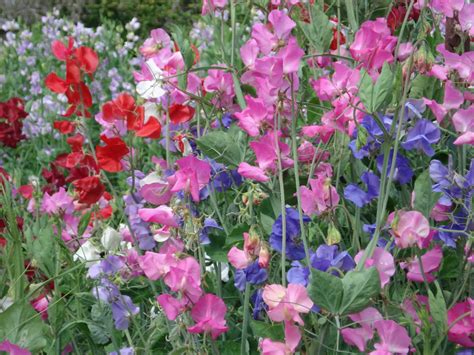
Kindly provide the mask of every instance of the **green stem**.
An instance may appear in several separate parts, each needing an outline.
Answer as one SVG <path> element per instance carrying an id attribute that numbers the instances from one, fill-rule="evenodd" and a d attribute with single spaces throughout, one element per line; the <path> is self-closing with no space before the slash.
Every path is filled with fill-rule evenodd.
<path id="1" fill-rule="evenodd" d="M 243 321 L 242 328 L 241 350 L 241 354 L 247 354 L 247 336 L 248 328 L 249 314 L 250 292 L 250 283 L 246 282 L 245 290 L 244 307 Z"/>

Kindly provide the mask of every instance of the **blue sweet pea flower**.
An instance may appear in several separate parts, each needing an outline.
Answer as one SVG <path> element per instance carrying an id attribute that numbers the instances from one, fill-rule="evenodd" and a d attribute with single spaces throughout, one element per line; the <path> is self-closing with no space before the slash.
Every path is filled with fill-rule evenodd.
<path id="1" fill-rule="evenodd" d="M 210 233 L 212 229 L 217 229 L 222 230 L 224 229 L 220 226 L 218 224 L 213 218 L 205 218 L 204 223 L 199 235 L 200 239 L 200 243 L 203 245 L 207 245 L 210 244 L 209 233 Z"/>
<path id="2" fill-rule="evenodd" d="M 308 267 L 304 267 L 299 261 L 294 261 L 291 263 L 292 267 L 288 270 L 287 275 L 287 280 L 289 283 L 296 284 L 300 284 L 306 287 L 308 283 L 308 279 L 310 274 L 309 268 Z"/>
<path id="3" fill-rule="evenodd" d="M 266 281 L 268 277 L 267 270 L 259 266 L 258 261 L 255 261 L 244 269 L 236 269 L 234 276 L 234 284 L 237 289 L 243 292 L 245 289 L 246 282 L 250 283 L 255 285 L 260 284 Z"/>
<path id="4" fill-rule="evenodd" d="M 286 209 L 286 257 L 290 260 L 302 260 L 305 256 L 305 252 L 303 244 L 300 238 L 301 228 L 300 230 L 299 216 L 298 211 L 292 208 L 288 207 Z M 282 224 L 282 215 L 280 215 L 274 223 L 272 229 L 269 242 L 272 248 L 282 254 L 282 241 L 283 237 Z M 307 216 L 303 216 L 303 222 L 307 223 L 311 220 Z"/>
<path id="5" fill-rule="evenodd" d="M 317 248 L 316 252 L 312 255 L 310 260 L 312 267 L 321 271 L 327 271 L 330 267 L 334 267 L 344 272 L 347 272 L 355 267 L 355 263 L 353 259 L 347 251 L 338 252 L 338 245 L 322 245 Z M 335 275 L 339 275 L 336 272 Z"/>
<path id="6" fill-rule="evenodd" d="M 361 188 L 354 184 L 348 184 L 344 190 L 344 197 L 352 202 L 357 206 L 361 208 L 362 207 L 369 203 L 374 199 L 378 197 L 379 192 L 380 182 L 379 178 L 372 172 L 369 171 L 362 174 L 361 179 L 367 187 L 367 191 L 362 190 Z"/>
<path id="7" fill-rule="evenodd" d="M 410 166 L 408 159 L 407 159 L 398 152 L 395 162 L 396 166 L 394 171 L 393 180 L 401 184 L 405 184 L 410 182 L 413 176 L 413 172 Z M 383 153 L 376 158 L 377 170 L 382 174 L 384 157 Z M 393 158 L 393 151 L 391 149 L 388 162 L 387 177 L 389 176 L 390 171 Z"/>
<path id="8" fill-rule="evenodd" d="M 437 143 L 440 138 L 440 131 L 438 127 L 429 120 L 419 120 L 412 129 L 409 130 L 407 136 L 406 141 L 402 143 L 402 147 L 407 150 L 411 150 L 416 149 L 423 152 L 430 157 L 434 155 L 434 151 L 431 145 Z"/>
<path id="9" fill-rule="evenodd" d="M 263 290 L 261 289 L 257 289 L 253 294 L 250 299 L 254 307 L 253 312 L 253 318 L 256 320 L 260 320 L 264 317 L 262 315 L 268 308 L 263 299 Z"/>

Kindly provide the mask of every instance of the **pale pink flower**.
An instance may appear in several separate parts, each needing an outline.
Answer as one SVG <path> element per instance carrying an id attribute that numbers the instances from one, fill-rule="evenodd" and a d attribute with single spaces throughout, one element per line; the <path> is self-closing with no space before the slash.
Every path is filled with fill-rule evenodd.
<path id="1" fill-rule="evenodd" d="M 217 296 L 212 294 L 206 294 L 199 299 L 191 311 L 191 317 L 197 323 L 193 326 L 188 328 L 189 333 L 210 333 L 213 340 L 215 340 L 221 334 L 227 331 L 225 316 L 227 311 L 227 308 L 223 300 Z"/>
<path id="2" fill-rule="evenodd" d="M 288 355 L 293 354 L 299 343 L 301 339 L 301 335 L 300 331 L 297 326 L 292 324 L 289 322 L 285 322 L 285 343 L 274 341 L 267 338 L 262 340 L 259 345 L 263 355 Z"/>
<path id="3" fill-rule="evenodd" d="M 266 175 L 264 170 L 258 167 L 252 166 L 245 162 L 241 162 L 243 163 L 240 163 L 237 171 L 239 174 L 245 178 L 259 182 L 266 182 L 270 180 L 270 178 Z"/>
<path id="4" fill-rule="evenodd" d="M 310 190 L 305 186 L 300 186 L 300 191 L 302 207 L 304 213 L 310 216 L 314 214 L 318 216 L 335 206 L 339 203 L 339 196 L 335 188 L 331 184 L 331 179 L 323 176 L 319 176 L 315 179 L 310 179 L 309 181 L 311 188 Z"/>
<path id="5" fill-rule="evenodd" d="M 392 320 L 380 320 L 374 323 L 376 329 L 380 339 L 380 342 L 374 344 L 376 351 L 370 353 L 371 355 L 384 354 L 384 352 L 388 354 L 407 354 L 410 350 L 411 340 L 406 329 L 398 324 Z"/>
<path id="6" fill-rule="evenodd" d="M 212 13 L 217 9 L 223 9 L 227 4 L 227 0 L 203 0 L 202 4 L 201 15 L 205 15 L 211 12 Z"/>
<path id="7" fill-rule="evenodd" d="M 374 327 L 375 322 L 383 319 L 380 313 L 375 308 L 369 307 L 358 313 L 350 314 L 349 317 L 352 321 L 360 325 L 360 328 L 345 328 L 341 330 L 341 334 L 345 342 L 350 345 L 356 346 L 361 352 L 365 351 L 366 347 L 367 341 L 373 339 Z"/>
<path id="8" fill-rule="evenodd" d="M 41 204 L 41 211 L 50 215 L 57 214 L 71 214 L 74 210 L 74 201 L 72 197 L 68 195 L 65 189 L 61 187 L 58 192 L 57 192 L 50 196 L 46 191 Z"/>
<path id="9" fill-rule="evenodd" d="M 143 271 L 147 278 L 151 280 L 157 280 L 170 271 L 170 267 L 177 265 L 177 260 L 172 254 L 168 253 L 158 253 L 147 251 L 144 255 L 138 256 L 138 263 L 140 267 Z"/>
<path id="10" fill-rule="evenodd" d="M 251 256 L 249 254 L 242 250 L 237 248 L 238 247 L 233 246 L 229 251 L 227 255 L 230 264 L 237 269 L 243 269 L 247 267 L 253 260 Z"/>
<path id="11" fill-rule="evenodd" d="M 395 273 L 395 269 L 394 258 L 389 252 L 382 248 L 376 247 L 374 251 L 373 256 L 365 261 L 365 267 L 367 268 L 373 266 L 375 266 L 379 273 L 382 288 L 389 283 L 390 279 Z M 362 249 L 354 258 L 357 264 L 358 264 L 364 252 Z"/>
<path id="12" fill-rule="evenodd" d="M 457 132 L 461 134 L 454 142 L 454 144 L 459 145 L 465 144 L 474 145 L 474 105 L 470 105 L 467 109 L 461 109 L 456 112 L 453 116 L 452 120 L 455 128 Z"/>
<path id="13" fill-rule="evenodd" d="M 306 288 L 299 284 L 289 284 L 287 288 L 277 284 L 266 285 L 263 292 L 263 298 L 265 302 L 269 307 L 268 315 L 271 320 L 279 322 L 284 321 L 291 321 L 303 325 L 304 323 L 299 314 L 302 313 L 309 313 L 314 304 L 308 296 Z"/>
<path id="14" fill-rule="evenodd" d="M 429 221 L 423 216 L 423 214 L 417 211 L 399 211 L 396 213 L 391 213 L 388 218 L 388 223 L 391 223 L 392 230 L 391 231 L 392 235 L 394 235 L 397 246 L 403 249 L 404 248 L 410 247 L 416 244 L 421 248 L 422 248 L 425 239 L 429 237 L 430 231 Z"/>
<path id="15" fill-rule="evenodd" d="M 141 54 L 147 59 L 158 53 L 161 49 L 166 48 L 171 48 L 171 40 L 168 34 L 163 29 L 159 28 L 160 29 L 155 29 L 150 32 L 150 38 L 147 38 L 144 43 L 139 49 Z"/>

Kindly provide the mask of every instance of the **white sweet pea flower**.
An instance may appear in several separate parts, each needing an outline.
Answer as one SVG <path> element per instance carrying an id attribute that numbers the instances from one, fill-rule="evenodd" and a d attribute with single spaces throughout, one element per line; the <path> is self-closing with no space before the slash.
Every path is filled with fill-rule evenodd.
<path id="1" fill-rule="evenodd" d="M 120 245 L 120 243 L 122 239 L 121 234 L 114 229 L 110 227 L 107 227 L 104 231 L 102 236 L 101 238 L 101 242 L 105 249 L 108 251 L 116 250 Z"/>
<path id="2" fill-rule="evenodd" d="M 229 264 L 225 262 L 219 262 L 221 270 L 221 279 L 224 283 L 229 281 Z M 211 265 L 206 266 L 206 271 L 213 274 L 217 271 L 215 271 L 214 263 L 209 264 Z M 211 261 L 211 258 L 205 252 L 205 260 L 207 261 Z"/>
<path id="3" fill-rule="evenodd" d="M 75 261 L 79 260 L 86 263 L 86 266 L 89 267 L 91 266 L 100 259 L 100 253 L 98 249 L 93 245 L 91 241 L 88 240 L 83 244 L 81 246 L 76 252 L 73 256 L 73 260 Z"/>
<path id="4" fill-rule="evenodd" d="M 163 89 L 163 72 L 156 64 L 153 59 L 150 59 L 145 62 L 148 67 L 151 74 L 152 74 L 153 78 L 152 80 L 144 80 L 139 82 L 136 87 L 137 92 L 142 98 L 147 99 L 158 99 L 166 94 L 166 90 Z"/>
<path id="5" fill-rule="evenodd" d="M 7 296 L 6 296 L 0 299 L 0 313 L 1 313 L 8 309 L 14 303 L 13 299 Z"/>

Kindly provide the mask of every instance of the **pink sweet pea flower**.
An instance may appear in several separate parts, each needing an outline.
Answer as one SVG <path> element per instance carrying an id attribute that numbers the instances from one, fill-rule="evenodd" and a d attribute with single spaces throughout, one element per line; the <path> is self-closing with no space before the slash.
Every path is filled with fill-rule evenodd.
<path id="1" fill-rule="evenodd" d="M 229 251 L 227 255 L 230 264 L 237 269 L 245 269 L 252 262 L 252 258 L 249 254 L 242 250 L 237 248 L 238 247 L 233 246 Z"/>
<path id="2" fill-rule="evenodd" d="M 293 28 L 296 27 L 296 24 L 284 11 L 272 10 L 268 16 L 268 20 L 273 26 L 273 30 L 275 34 L 279 40 L 286 40 L 289 36 Z"/>
<path id="3" fill-rule="evenodd" d="M 200 202 L 199 191 L 206 186 L 210 180 L 211 168 L 208 162 L 206 162 L 191 155 L 180 159 L 176 162 L 180 169 L 175 173 L 176 181 L 171 190 L 173 192 L 183 191 L 187 193 L 190 192 L 191 195 L 194 202 Z"/>
<path id="4" fill-rule="evenodd" d="M 170 267 L 169 271 L 164 278 L 165 283 L 173 292 L 181 292 L 193 302 L 197 301 L 203 292 L 200 287 L 201 283 L 200 266 L 198 262 L 192 257 L 186 257 Z"/>
<path id="5" fill-rule="evenodd" d="M 147 278 L 151 280 L 157 280 L 170 271 L 170 267 L 175 266 L 177 262 L 176 258 L 170 253 L 158 253 L 147 251 L 144 255 L 138 256 L 138 263 L 140 267 L 143 271 Z"/>
<path id="6" fill-rule="evenodd" d="M 21 347 L 17 345 L 12 343 L 8 340 L 3 340 L 5 341 L 0 342 L 0 351 L 5 352 L 11 355 L 31 355 L 31 352 L 27 349 Z"/>
<path id="7" fill-rule="evenodd" d="M 424 102 L 431 110 L 436 118 L 437 122 L 441 123 L 449 110 L 453 110 L 458 109 L 462 105 L 464 101 L 464 97 L 462 93 L 455 88 L 453 84 L 449 81 L 447 81 L 445 87 L 444 100 L 443 104 L 439 104 L 435 101 L 424 98 Z"/>
<path id="8" fill-rule="evenodd" d="M 260 132 L 260 128 L 264 127 L 272 126 L 273 113 L 261 99 L 252 97 L 248 95 L 245 98 L 247 105 L 245 109 L 240 112 L 235 113 L 235 117 L 237 118 L 238 122 L 238 126 L 241 128 L 251 136 L 254 137 L 258 136 Z"/>
<path id="9" fill-rule="evenodd" d="M 259 182 L 266 182 L 270 180 L 270 178 L 266 175 L 264 170 L 258 167 L 251 166 L 251 165 L 245 162 L 241 162 L 243 163 L 240 163 L 237 171 L 239 174 L 245 178 Z"/>
<path id="10" fill-rule="evenodd" d="M 232 74 L 223 70 L 217 69 L 212 69 L 208 71 L 208 75 L 205 79 L 203 84 L 205 91 L 212 93 L 216 93 L 217 96 L 212 99 L 212 102 L 219 107 L 224 107 L 228 106 L 232 104 L 233 97 L 235 96 Z"/>
<path id="11" fill-rule="evenodd" d="M 350 52 L 353 58 L 362 63 L 364 67 L 375 70 L 379 70 L 385 62 L 393 62 L 393 51 L 397 42 L 397 37 L 392 36 L 386 20 L 385 18 L 378 18 L 374 21 L 368 21 L 364 22 L 356 33 L 354 41 L 350 47 Z"/>
<path id="12" fill-rule="evenodd" d="M 155 172 L 153 172 L 140 181 L 140 187 L 141 185 L 140 193 L 145 200 L 146 201 L 155 205 L 162 205 L 167 204 L 170 200 L 172 196 L 170 179 L 164 179 Z"/>
<path id="13" fill-rule="evenodd" d="M 201 14 L 203 16 L 211 12 L 213 12 L 217 9 L 223 9 L 227 4 L 227 0 L 203 0 Z"/>
<path id="14" fill-rule="evenodd" d="M 380 339 L 379 343 L 374 344 L 376 351 L 370 353 L 370 355 L 389 354 L 407 354 L 410 350 L 411 340 L 406 329 L 398 324 L 392 320 L 378 320 L 374 324 L 377 331 Z"/>
<path id="15" fill-rule="evenodd" d="M 464 6 L 464 0 L 432 0 L 430 6 L 435 10 L 442 13 L 447 17 L 454 17 L 454 11 L 458 12 L 462 10 Z"/>
<path id="16" fill-rule="evenodd" d="M 395 238 L 396 245 L 401 249 L 413 246 L 415 244 L 422 248 L 424 240 L 429 237 L 430 231 L 429 221 L 423 216 L 423 214 L 417 211 L 398 211 L 397 214 L 391 213 L 388 218 L 388 223 L 390 223 L 392 228 L 391 233 Z"/>
<path id="17" fill-rule="evenodd" d="M 170 320 L 175 320 L 179 314 L 183 312 L 185 308 L 188 303 L 187 299 L 184 298 L 178 299 L 168 294 L 161 294 L 156 299 L 157 301 L 163 309 L 167 318 Z"/>
<path id="18" fill-rule="evenodd" d="M 223 300 L 215 295 L 211 294 L 206 294 L 199 299 L 191 311 L 191 317 L 197 323 L 193 326 L 188 328 L 189 333 L 210 333 L 213 340 L 215 340 L 221 334 L 227 331 L 229 329 L 226 325 L 225 315 L 227 311 L 227 308 Z"/>
<path id="19" fill-rule="evenodd" d="M 256 40 L 252 38 L 251 38 L 240 48 L 240 52 L 242 60 L 245 65 L 248 69 L 253 69 L 254 67 L 255 61 L 258 55 L 259 51 L 258 45 Z"/>
<path id="20" fill-rule="evenodd" d="M 394 258 L 389 252 L 382 248 L 376 247 L 373 254 L 372 258 L 366 260 L 365 265 L 366 268 L 373 266 L 375 266 L 379 273 L 382 288 L 389 283 L 390 279 L 395 273 L 395 269 Z M 354 258 L 357 264 L 358 264 L 364 252 L 362 249 Z"/>
<path id="21" fill-rule="evenodd" d="M 361 328 L 345 328 L 341 330 L 341 333 L 345 342 L 350 345 L 356 346 L 361 352 L 365 352 L 366 348 L 367 341 L 373 339 L 374 327 L 374 323 L 383 319 L 380 313 L 375 308 L 369 307 L 360 312 L 348 316 L 354 322 L 361 325 Z"/>
<path id="22" fill-rule="evenodd" d="M 299 67 L 301 59 L 305 53 L 299 46 L 298 43 L 294 37 L 290 37 L 287 45 L 279 51 L 277 57 L 282 59 L 283 63 L 283 73 L 286 74 L 294 73 L 298 72 Z"/>
<path id="23" fill-rule="evenodd" d="M 285 343 L 274 341 L 267 338 L 261 341 L 259 345 L 261 350 L 262 355 L 288 355 L 293 354 L 299 343 L 301 339 L 301 335 L 300 331 L 297 326 L 292 324 L 289 322 L 285 322 Z"/>
<path id="24" fill-rule="evenodd" d="M 46 213 L 50 215 L 57 214 L 70 214 L 74 211 L 74 207 L 73 198 L 67 194 L 66 190 L 62 186 L 57 193 L 52 194 L 54 195 L 50 195 L 45 191 L 41 205 L 41 212 Z"/>
<path id="25" fill-rule="evenodd" d="M 171 48 L 171 40 L 168 34 L 163 29 L 159 28 L 160 29 L 155 29 L 150 32 L 150 38 L 147 38 L 144 43 L 139 49 L 141 54 L 147 59 L 158 53 L 162 48 Z"/>
<path id="26" fill-rule="evenodd" d="M 360 70 L 352 69 L 342 62 L 335 62 L 333 65 L 334 73 L 331 79 L 324 76 L 311 82 L 313 88 L 320 99 L 326 101 L 330 101 L 346 92 L 354 94 L 358 91 L 358 85 L 360 78 Z"/>
<path id="27" fill-rule="evenodd" d="M 311 188 L 310 190 L 305 186 L 300 186 L 301 202 L 304 213 L 310 216 L 314 214 L 318 216 L 335 206 L 339 203 L 339 196 L 335 188 L 331 184 L 331 179 L 323 176 L 319 176 L 315 179 L 310 179 L 309 181 Z"/>
<path id="28" fill-rule="evenodd" d="M 456 343 L 462 346 L 470 348 L 474 347 L 474 340 L 471 338 L 474 333 L 474 301 L 471 297 L 466 301 L 458 303 L 448 310 L 447 315 L 449 328 L 448 333 L 448 337 L 449 341 Z M 463 319 L 458 320 L 464 315 L 465 315 Z M 454 323 L 457 319 L 458 322 Z"/>
<path id="29" fill-rule="evenodd" d="M 32 303 L 31 304 L 35 310 L 41 314 L 41 319 L 43 320 L 47 320 L 48 318 L 48 314 L 47 310 L 48 310 L 49 301 L 46 295 L 42 294 L 30 302 Z"/>
<path id="30" fill-rule="evenodd" d="M 263 294 L 263 298 L 265 302 L 269 307 L 268 315 L 271 320 L 279 322 L 284 321 L 292 321 L 302 325 L 305 324 L 299 314 L 302 313 L 308 313 L 313 306 L 313 303 L 308 296 L 306 288 L 299 284 L 289 284 L 287 288 L 277 284 L 264 286 Z"/>
<path id="31" fill-rule="evenodd" d="M 275 133 L 269 130 L 260 140 L 251 142 L 249 144 L 251 148 L 255 153 L 257 162 L 260 168 L 266 171 L 267 170 L 271 171 L 273 174 L 276 170 L 276 162 L 278 158 L 276 146 L 275 141 Z M 287 168 L 293 166 L 293 160 L 289 157 L 290 151 L 290 147 L 286 144 L 278 140 L 278 144 L 280 153 L 280 157 L 282 162 L 282 168 Z"/>
<path id="32" fill-rule="evenodd" d="M 457 132 L 461 134 L 454 142 L 454 144 L 459 145 L 465 144 L 474 145 L 474 105 L 470 105 L 467 109 L 461 109 L 456 112 L 453 116 L 452 120 L 455 128 Z"/>
<path id="33" fill-rule="evenodd" d="M 142 208 L 138 210 L 138 214 L 141 219 L 146 222 L 150 222 L 157 223 L 167 226 L 174 227 L 178 227 L 179 225 L 176 216 L 175 216 L 171 207 L 164 205 L 154 208 Z"/>
<path id="34" fill-rule="evenodd" d="M 438 271 L 443 255 L 442 251 L 440 246 L 437 246 L 431 250 L 425 253 L 421 258 L 421 262 L 423 269 L 427 282 L 431 282 L 435 280 L 435 276 L 430 273 Z M 404 262 L 400 263 L 401 268 L 408 269 L 407 278 L 411 281 L 418 282 L 422 282 L 424 281 L 422 272 L 420 266 L 420 261 L 418 257 L 413 260 L 408 262 Z"/>

